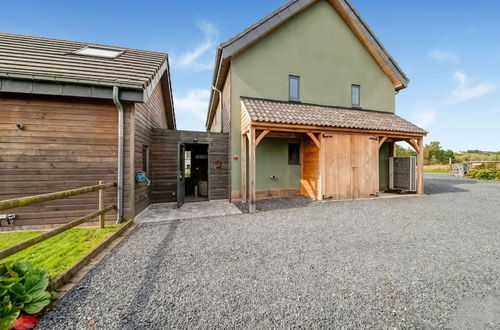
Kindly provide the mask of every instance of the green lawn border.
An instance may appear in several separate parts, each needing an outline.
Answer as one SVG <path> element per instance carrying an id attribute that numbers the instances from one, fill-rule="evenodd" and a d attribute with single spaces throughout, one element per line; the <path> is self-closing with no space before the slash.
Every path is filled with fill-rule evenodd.
<path id="1" fill-rule="evenodd" d="M 51 281 L 51 290 L 56 290 L 58 289 L 71 280 L 72 277 L 95 257 L 101 252 L 113 241 L 117 238 L 133 225 L 135 223 L 132 221 L 127 221 L 122 227 L 107 238 L 98 245 L 70 267 L 61 274 Z"/>

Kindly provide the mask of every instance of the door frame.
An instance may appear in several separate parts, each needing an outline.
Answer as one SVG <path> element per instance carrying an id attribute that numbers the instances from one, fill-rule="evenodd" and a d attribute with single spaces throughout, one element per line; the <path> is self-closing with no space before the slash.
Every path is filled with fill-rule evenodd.
<path id="1" fill-rule="evenodd" d="M 177 189 L 177 208 L 181 208 L 185 201 L 185 144 L 181 142 L 178 143 L 177 173 L 176 177 Z"/>

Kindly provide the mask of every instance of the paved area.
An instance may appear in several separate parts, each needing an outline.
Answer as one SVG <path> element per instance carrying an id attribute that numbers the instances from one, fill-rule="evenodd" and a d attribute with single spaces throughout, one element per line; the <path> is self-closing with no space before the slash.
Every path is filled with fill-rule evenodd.
<path id="1" fill-rule="evenodd" d="M 185 203 L 181 208 L 177 208 L 177 203 L 170 203 L 154 204 L 139 214 L 135 221 L 138 223 L 158 222 L 206 217 L 221 216 L 241 214 L 241 211 L 235 205 L 224 200 L 218 200 L 214 201 L 206 201 Z"/>
<path id="2" fill-rule="evenodd" d="M 314 203 L 307 206 L 258 213 L 141 224 L 105 258 L 41 320 L 40 329 L 87 329 L 89 321 L 95 321 L 95 329 L 238 328 L 255 329 L 278 328 L 418 329 L 499 329 L 500 322 L 500 183 L 475 181 L 435 175 L 426 177 L 427 196 L 419 197 L 328 203 Z"/>

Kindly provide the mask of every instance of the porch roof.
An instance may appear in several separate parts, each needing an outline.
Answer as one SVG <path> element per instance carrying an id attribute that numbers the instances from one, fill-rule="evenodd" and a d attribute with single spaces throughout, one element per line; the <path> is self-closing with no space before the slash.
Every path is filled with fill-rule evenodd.
<path id="1" fill-rule="evenodd" d="M 300 125 L 308 125 L 322 127 L 345 128 L 367 130 L 388 131 L 408 133 L 422 135 L 426 135 L 427 131 L 404 119 L 392 113 L 379 111 L 318 105 L 301 103 L 261 99 L 245 97 L 241 97 L 242 102 L 252 122 L 261 122 L 285 124 Z"/>

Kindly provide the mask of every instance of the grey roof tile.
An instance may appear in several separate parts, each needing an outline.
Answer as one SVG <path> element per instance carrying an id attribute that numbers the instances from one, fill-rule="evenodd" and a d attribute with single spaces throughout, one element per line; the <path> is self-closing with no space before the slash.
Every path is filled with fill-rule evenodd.
<path id="1" fill-rule="evenodd" d="M 159 74 L 167 59 L 167 54 L 141 50 L 82 42 L 62 40 L 42 37 L 37 37 L 0 32 L 0 75 L 11 77 L 23 77 L 29 79 L 74 82 L 83 84 L 100 85 L 115 85 L 143 89 L 155 82 L 155 78 Z M 90 56 L 78 55 L 73 53 L 87 46 L 95 46 L 99 47 L 124 50 L 123 54 L 114 59 Z"/>
<path id="2" fill-rule="evenodd" d="M 428 134 L 425 130 L 402 118 L 392 113 L 372 110 L 363 110 L 339 107 L 308 104 L 251 98 L 245 97 L 241 97 L 242 102 L 247 110 L 252 121 L 304 125 L 310 125 L 322 127 L 330 127 L 388 131 L 421 134 Z"/>

